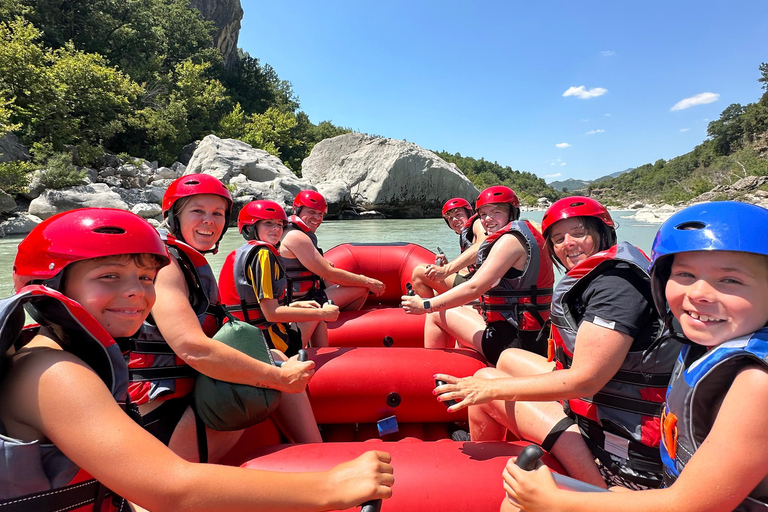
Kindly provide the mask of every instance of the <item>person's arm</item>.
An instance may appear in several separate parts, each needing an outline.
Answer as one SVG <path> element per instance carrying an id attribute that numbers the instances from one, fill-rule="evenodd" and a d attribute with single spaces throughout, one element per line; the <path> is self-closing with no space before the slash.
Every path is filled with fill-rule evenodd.
<path id="1" fill-rule="evenodd" d="M 474 237 L 472 245 L 465 250 L 453 260 L 440 267 L 438 266 L 430 266 L 426 271 L 427 277 L 437 280 L 442 280 L 452 274 L 457 273 L 476 262 L 478 250 L 487 237 L 480 222 L 476 221 L 473 226 Z"/>
<path id="2" fill-rule="evenodd" d="M 444 381 L 445 385 L 435 388 L 441 402 L 452 399 L 459 402 L 448 409 L 453 413 L 471 405 L 486 403 L 492 400 L 523 401 L 554 401 L 595 395 L 616 374 L 625 359 L 633 340 L 629 335 L 584 321 L 578 331 L 572 364 L 570 368 L 532 376 L 489 379 L 478 377 L 457 378 L 451 375 L 437 374 L 436 379 Z"/>
<path id="3" fill-rule="evenodd" d="M 242 352 L 209 337 L 205 334 L 189 302 L 187 285 L 182 270 L 173 259 L 172 264 L 162 268 L 158 273 L 155 284 L 157 299 L 152 311 L 153 318 L 164 339 L 182 360 L 196 370 L 212 378 L 230 382 L 266 387 L 292 393 L 303 391 L 314 372 L 314 361 L 299 362 L 295 356 L 279 368 L 250 357 Z"/>
<path id="4" fill-rule="evenodd" d="M 322 306 L 315 301 L 303 301 L 289 305 L 280 305 L 278 298 L 274 296 L 274 269 L 278 264 L 277 257 L 265 248 L 260 248 L 246 270 L 248 280 L 259 303 L 259 307 L 266 320 L 270 322 L 279 323 L 316 321 L 333 321 L 337 319 L 339 309 L 336 305 L 326 304 Z"/>
<path id="5" fill-rule="evenodd" d="M 179 511 L 193 512 L 238 511 L 314 511 L 350 508 L 370 499 L 390 497 L 393 479 L 389 456 L 381 452 L 369 452 L 354 460 L 324 472 L 294 473 L 272 472 L 186 462 L 132 420 L 122 411 L 100 379 L 91 369 L 71 354 L 58 350 L 45 349 L 46 353 L 36 355 L 14 371 L 13 411 L 14 417 L 10 423 L 38 430 L 75 463 L 119 495 L 152 512 Z"/>
<path id="6" fill-rule="evenodd" d="M 520 240 L 515 236 L 502 236 L 493 246 L 487 259 L 471 279 L 441 294 L 429 299 L 430 303 L 430 312 L 440 311 L 463 305 L 475 299 L 496 285 L 510 268 L 523 268 L 527 257 L 527 253 Z M 422 297 L 417 296 L 401 296 L 401 305 L 408 314 L 425 314 Z"/>
<path id="7" fill-rule="evenodd" d="M 367 288 L 377 296 L 384 293 L 384 285 L 381 281 L 359 274 L 355 274 L 342 269 L 335 268 L 320 254 L 312 243 L 308 236 L 298 231 L 290 231 L 282 240 L 280 249 L 281 255 L 296 257 L 309 271 L 325 280 L 344 286 L 358 286 Z"/>
<path id="8" fill-rule="evenodd" d="M 768 374 L 764 368 L 752 367 L 741 371 L 733 382 L 722 403 L 710 433 L 694 454 L 674 484 L 669 489 L 634 492 L 631 496 L 624 493 L 595 493 L 587 495 L 556 489 L 548 470 L 543 468 L 533 472 L 526 472 L 508 463 L 503 476 L 505 490 L 529 512 L 547 511 L 592 512 L 647 512 L 651 510 L 659 512 L 720 512 L 731 511 L 753 491 L 768 475 L 768 408 L 759 406 L 768 399 Z"/>

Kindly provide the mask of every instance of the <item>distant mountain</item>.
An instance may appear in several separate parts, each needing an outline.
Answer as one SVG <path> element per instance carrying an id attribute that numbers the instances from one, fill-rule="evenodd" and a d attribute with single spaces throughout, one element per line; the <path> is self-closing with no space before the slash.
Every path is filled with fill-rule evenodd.
<path id="1" fill-rule="evenodd" d="M 633 167 L 625 170 L 616 172 L 596 179 L 591 181 L 587 180 L 570 179 L 563 181 L 556 181 L 549 183 L 550 187 L 559 192 L 563 191 L 564 188 L 566 192 L 572 192 L 577 190 L 586 189 L 591 183 L 596 183 L 617 177 L 633 170 Z"/>
<path id="2" fill-rule="evenodd" d="M 622 171 L 620 171 L 601 177 L 594 180 L 593 183 L 596 183 L 610 179 L 615 178 L 621 175 L 629 172 L 635 169 L 633 168 L 629 168 Z"/>
<path id="3" fill-rule="evenodd" d="M 564 188 L 566 192 L 570 192 L 581 189 L 585 189 L 591 182 L 590 181 L 571 179 L 563 181 L 555 181 L 548 184 L 553 189 L 559 192 L 563 191 Z"/>

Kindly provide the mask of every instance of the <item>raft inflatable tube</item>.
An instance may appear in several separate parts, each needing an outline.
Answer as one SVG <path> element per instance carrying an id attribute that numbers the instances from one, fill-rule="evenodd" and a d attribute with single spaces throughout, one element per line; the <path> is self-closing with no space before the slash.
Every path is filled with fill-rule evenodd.
<path id="1" fill-rule="evenodd" d="M 370 441 L 359 443 L 332 443 L 276 446 L 261 449 L 253 454 L 254 458 L 242 466 L 248 468 L 283 472 L 320 471 L 328 470 L 340 463 L 351 460 L 369 450 L 385 451 L 391 455 L 395 479 L 392 498 L 383 501 L 381 512 L 432 512 L 439 511 L 486 512 L 498 509 L 505 496 L 501 478 L 502 471 L 510 457 L 516 457 L 528 443 L 514 442 L 456 442 L 448 440 L 432 442 L 424 442 L 414 439 L 408 439 L 397 442 Z M 564 472 L 560 464 L 546 452 L 541 460 L 546 465 L 558 472 Z"/>
<path id="2" fill-rule="evenodd" d="M 385 283 L 385 293 L 379 297 L 370 294 L 361 311 L 341 312 L 337 321 L 328 323 L 329 346 L 405 347 L 423 347 L 425 315 L 407 315 L 400 307 L 400 297 L 406 293 L 406 284 L 410 282 L 414 268 L 420 264 L 434 263 L 435 254 L 424 247 L 410 243 L 399 242 L 379 244 L 347 243 L 336 246 L 324 253 L 325 258 L 338 268 L 377 279 Z"/>
<path id="3" fill-rule="evenodd" d="M 487 365 L 475 351 L 464 349 L 388 348 L 366 347 L 328 347 L 308 350 L 310 359 L 315 362 L 315 373 L 308 385 L 308 394 L 317 424 L 336 424 L 375 423 L 394 415 L 398 423 L 431 423 L 463 421 L 467 420 L 467 409 L 449 414 L 445 405 L 437 401 L 432 392 L 435 386 L 434 375 L 438 373 L 448 373 L 457 377 L 470 376 Z"/>

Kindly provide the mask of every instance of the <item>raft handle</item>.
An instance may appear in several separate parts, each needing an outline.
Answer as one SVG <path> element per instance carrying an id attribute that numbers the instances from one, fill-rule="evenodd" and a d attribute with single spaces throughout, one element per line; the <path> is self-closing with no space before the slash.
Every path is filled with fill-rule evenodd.
<path id="1" fill-rule="evenodd" d="M 609 492 L 608 490 L 591 484 L 586 483 L 564 475 L 553 473 L 551 474 L 558 488 L 565 490 L 584 492 Z M 523 470 L 528 471 L 535 469 L 536 464 L 540 458 L 544 454 L 544 450 L 539 446 L 534 444 L 530 444 L 523 449 L 518 456 L 515 463 Z"/>

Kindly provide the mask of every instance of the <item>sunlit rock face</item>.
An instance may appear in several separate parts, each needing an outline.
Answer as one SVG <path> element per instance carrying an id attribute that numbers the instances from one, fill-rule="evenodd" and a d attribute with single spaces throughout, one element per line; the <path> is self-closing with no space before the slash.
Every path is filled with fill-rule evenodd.
<path id="1" fill-rule="evenodd" d="M 456 165 L 447 163 L 435 154 L 412 143 L 391 139 L 373 137 L 357 133 L 350 133 L 321 141 L 315 146 L 310 155 L 302 164 L 302 176 L 310 181 L 332 204 L 338 201 L 337 208 L 351 207 L 364 210 L 376 210 L 384 213 L 389 217 L 421 217 L 440 212 L 443 202 L 453 197 L 463 197 L 473 202 L 479 192 Z"/>

